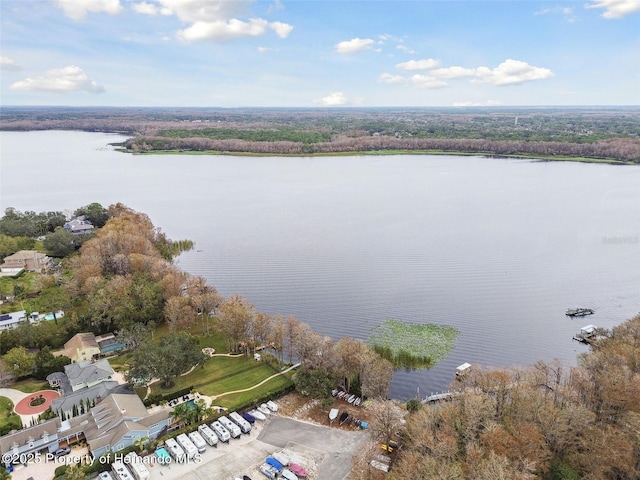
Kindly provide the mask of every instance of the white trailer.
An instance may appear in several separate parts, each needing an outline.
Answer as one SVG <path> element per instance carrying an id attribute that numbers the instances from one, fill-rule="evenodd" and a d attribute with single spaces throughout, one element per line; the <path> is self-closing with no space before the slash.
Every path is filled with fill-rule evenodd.
<path id="1" fill-rule="evenodd" d="M 213 430 L 206 424 L 203 424 L 198 427 L 198 431 L 200 434 L 209 445 L 217 448 L 217 446 L 219 439 Z"/>
<path id="2" fill-rule="evenodd" d="M 131 452 L 124 456 L 125 462 L 133 475 L 137 480 L 149 480 L 150 476 L 149 471 L 143 462 L 142 458 L 135 452 Z"/>
<path id="3" fill-rule="evenodd" d="M 250 433 L 251 429 L 252 428 L 250 423 L 239 414 L 238 413 L 234 411 L 229 414 L 229 418 L 239 426 L 243 433 L 247 434 Z"/>
<path id="4" fill-rule="evenodd" d="M 241 436 L 242 432 L 238 426 L 227 417 L 223 415 L 223 416 L 219 417 L 218 421 L 230 432 L 231 437 L 236 438 Z"/>
<path id="5" fill-rule="evenodd" d="M 222 442 L 227 442 L 230 440 L 231 436 L 230 432 L 218 421 L 214 421 L 210 426 L 215 433 Z"/>
<path id="6" fill-rule="evenodd" d="M 179 444 L 183 449 L 188 459 L 193 459 L 198 452 L 197 447 L 193 443 L 188 437 L 187 435 L 183 433 L 177 436 L 176 439 Z"/>
<path id="7" fill-rule="evenodd" d="M 186 458 L 185 452 L 175 439 L 171 438 L 164 441 L 167 448 L 168 452 L 175 461 L 179 463 L 184 462 Z"/>
<path id="8" fill-rule="evenodd" d="M 131 473 L 122 461 L 114 461 L 111 466 L 115 477 L 119 480 L 135 480 Z"/>
<path id="9" fill-rule="evenodd" d="M 188 437 L 195 446 L 197 449 L 199 453 L 204 453 L 206 450 L 206 443 L 204 439 L 197 430 L 192 432 L 188 433 Z"/>

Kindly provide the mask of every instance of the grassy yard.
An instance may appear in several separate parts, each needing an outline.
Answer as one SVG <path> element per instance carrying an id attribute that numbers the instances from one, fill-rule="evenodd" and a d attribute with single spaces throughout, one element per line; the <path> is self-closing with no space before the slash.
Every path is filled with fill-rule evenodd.
<path id="1" fill-rule="evenodd" d="M 266 363 L 260 362 L 242 356 L 240 357 L 213 357 L 206 362 L 203 367 L 198 367 L 188 375 L 178 377 L 170 389 L 163 389 L 160 382 L 154 383 L 151 388 L 152 393 L 165 394 L 191 386 L 204 395 L 214 396 L 224 392 L 248 388 L 258 383 L 277 372 Z"/>
<path id="2" fill-rule="evenodd" d="M 45 390 L 50 389 L 48 382 L 31 378 L 26 378 L 15 383 L 10 387 L 25 393 L 33 393 L 41 390 Z"/>
<path id="3" fill-rule="evenodd" d="M 229 409 L 233 409 L 240 405 L 245 405 L 249 403 L 257 403 L 258 400 L 267 396 L 271 393 L 281 391 L 282 388 L 292 385 L 291 372 L 274 378 L 257 388 L 244 392 L 230 395 L 226 395 L 216 400 L 215 404 Z"/>
<path id="4" fill-rule="evenodd" d="M 5 435 L 12 430 L 16 429 L 20 429 L 22 426 L 19 416 L 13 413 L 13 408 L 14 406 L 10 399 L 5 397 L 0 396 L 0 436 Z"/>

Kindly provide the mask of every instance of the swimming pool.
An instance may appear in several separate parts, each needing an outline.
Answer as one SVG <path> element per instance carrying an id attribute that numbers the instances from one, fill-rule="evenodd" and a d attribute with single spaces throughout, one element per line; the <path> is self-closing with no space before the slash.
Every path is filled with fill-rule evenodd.
<path id="1" fill-rule="evenodd" d="M 169 454 L 165 448 L 161 446 L 161 448 L 156 449 L 155 454 L 158 458 L 158 462 L 163 465 L 169 464 L 172 460 Z"/>

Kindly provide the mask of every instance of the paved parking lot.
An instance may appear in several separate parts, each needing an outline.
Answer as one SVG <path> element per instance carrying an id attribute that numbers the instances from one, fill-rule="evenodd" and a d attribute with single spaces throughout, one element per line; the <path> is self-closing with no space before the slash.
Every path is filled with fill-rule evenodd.
<path id="1" fill-rule="evenodd" d="M 367 433 L 360 431 L 345 431 L 273 415 L 265 424 L 259 425 L 258 431 L 215 448 L 208 447 L 199 463 L 175 464 L 168 466 L 154 465 L 150 470 L 152 479 L 181 480 L 228 480 L 248 474 L 253 480 L 265 478 L 257 469 L 267 455 L 284 448 L 312 457 L 316 460 L 318 467 L 316 480 L 345 480 L 351 468 L 351 457 L 366 438 Z"/>
<path id="2" fill-rule="evenodd" d="M 233 439 L 227 444 L 218 444 L 217 448 L 208 447 L 198 460 L 183 464 L 162 465 L 157 463 L 147 464 L 152 480 L 229 480 L 248 474 L 253 480 L 265 478 L 257 469 L 267 456 L 282 449 L 299 454 L 301 458 L 311 459 L 317 468 L 310 468 L 310 473 L 317 471 L 317 475 L 309 475 L 312 480 L 345 480 L 351 468 L 351 457 L 366 439 L 367 433 L 362 431 L 346 431 L 335 428 L 327 427 L 276 415 L 272 415 L 266 422 L 256 422 L 253 430 L 250 435 L 243 435 L 238 439 Z M 49 480 L 53 478 L 53 470 L 60 465 L 52 462 L 41 462 L 37 464 L 30 464 L 26 467 L 19 466 L 12 476 L 12 480 L 24 480 L 31 476 L 37 480 Z M 85 449 L 73 449 L 71 454 L 59 461 L 75 459 L 88 455 Z"/>

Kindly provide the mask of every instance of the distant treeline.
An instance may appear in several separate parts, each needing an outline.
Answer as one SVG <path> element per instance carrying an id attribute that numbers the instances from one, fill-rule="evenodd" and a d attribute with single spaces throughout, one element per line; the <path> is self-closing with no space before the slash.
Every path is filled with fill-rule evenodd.
<path id="1" fill-rule="evenodd" d="M 591 143 L 575 143 L 544 141 L 529 141 L 434 138 L 430 139 L 389 137 L 385 136 L 357 137 L 341 137 L 329 142 L 307 143 L 288 141 L 254 141 L 235 139 L 218 140 L 198 137 L 186 138 L 172 138 L 153 136 L 140 136 L 125 141 L 125 148 L 133 152 L 144 152 L 168 150 L 179 151 L 209 151 L 235 153 L 247 152 L 259 154 L 282 154 L 286 155 L 323 154 L 334 154 L 348 152 L 363 152 L 406 151 L 410 152 L 433 151 L 454 152 L 506 156 L 517 155 L 543 157 L 580 157 L 598 159 L 608 159 L 632 163 L 640 163 L 640 139 L 615 138 Z"/>
<path id="2" fill-rule="evenodd" d="M 518 155 L 540 157 L 568 157 L 601 159 L 640 164 L 640 107 L 556 107 L 434 108 L 316 108 L 298 109 L 258 108 L 252 109 L 188 108 L 6 107 L 2 111 L 0 129 L 17 131 L 58 129 L 124 133 L 133 136 L 124 145 L 131 152 L 145 152 L 157 150 L 295 155 L 370 152 L 392 152 L 405 153 L 431 151 L 493 155 Z"/>

